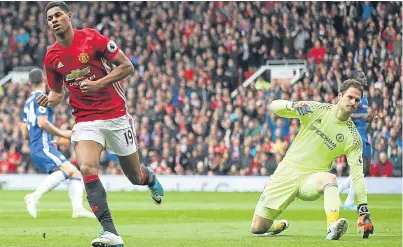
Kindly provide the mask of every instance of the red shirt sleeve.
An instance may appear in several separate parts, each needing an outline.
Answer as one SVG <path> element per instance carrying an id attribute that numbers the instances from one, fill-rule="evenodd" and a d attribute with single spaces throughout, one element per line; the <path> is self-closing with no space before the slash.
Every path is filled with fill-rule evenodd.
<path id="1" fill-rule="evenodd" d="M 117 54 L 119 50 L 115 42 L 104 36 L 99 33 L 98 31 L 94 30 L 93 29 L 94 35 L 94 42 L 97 52 L 99 52 L 102 56 L 108 60 L 110 60 L 114 58 Z"/>
<path id="2" fill-rule="evenodd" d="M 55 91 L 60 92 L 62 89 L 63 84 L 63 80 L 60 74 L 57 73 L 45 59 L 44 65 L 47 78 L 47 81 L 50 89 Z"/>

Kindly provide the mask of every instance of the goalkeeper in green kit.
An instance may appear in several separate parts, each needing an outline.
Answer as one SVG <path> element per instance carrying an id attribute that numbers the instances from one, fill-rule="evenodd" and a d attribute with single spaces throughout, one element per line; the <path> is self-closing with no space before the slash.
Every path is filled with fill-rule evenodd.
<path id="1" fill-rule="evenodd" d="M 357 207 L 358 219 L 358 228 L 366 239 L 372 233 L 374 228 L 371 220 L 367 203 L 367 191 L 363 173 L 362 140 L 350 116 L 354 112 L 360 101 L 363 91 L 361 83 L 351 79 L 343 82 L 338 97 L 338 101 L 335 105 L 310 101 L 291 102 L 284 100 L 275 100 L 270 105 L 270 110 L 282 117 L 293 118 L 298 118 L 301 123 L 300 130 L 289 149 L 265 187 L 257 203 L 252 221 L 251 232 L 258 236 L 275 235 L 285 230 L 289 223 L 285 220 L 275 220 L 296 197 L 306 201 L 314 201 L 324 194 L 324 207 L 327 218 L 327 227 L 326 240 L 337 240 L 346 233 L 348 225 L 347 220 L 339 217 L 340 198 L 335 175 L 328 172 L 333 160 L 342 155 L 346 156 L 349 164 L 356 196 L 360 205 Z"/>

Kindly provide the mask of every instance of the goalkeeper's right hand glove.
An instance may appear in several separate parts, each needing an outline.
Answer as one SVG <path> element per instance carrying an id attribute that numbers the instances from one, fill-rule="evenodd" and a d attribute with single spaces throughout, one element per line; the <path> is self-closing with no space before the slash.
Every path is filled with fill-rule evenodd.
<path id="1" fill-rule="evenodd" d="M 367 204 L 360 204 L 357 208 L 357 212 L 359 215 L 358 221 L 357 224 L 357 228 L 359 233 L 363 233 L 363 238 L 368 238 L 370 234 L 373 234 L 374 228 L 373 224 L 370 218 L 370 216 L 368 206 Z"/>

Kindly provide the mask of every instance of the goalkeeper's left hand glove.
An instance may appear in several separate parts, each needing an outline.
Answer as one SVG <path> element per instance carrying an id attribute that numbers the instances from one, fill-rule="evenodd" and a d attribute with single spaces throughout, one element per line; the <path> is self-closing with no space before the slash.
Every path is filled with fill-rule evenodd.
<path id="1" fill-rule="evenodd" d="M 309 113 L 312 113 L 312 111 L 307 101 L 295 101 L 297 102 L 293 102 L 292 107 L 300 116 L 303 116 Z"/>
<path id="2" fill-rule="evenodd" d="M 357 228 L 359 233 L 363 233 L 363 238 L 368 238 L 370 234 L 373 234 L 374 228 L 373 224 L 370 218 L 370 216 L 368 206 L 367 204 L 360 204 L 357 208 L 357 212 L 359 215 L 358 221 L 357 224 Z"/>

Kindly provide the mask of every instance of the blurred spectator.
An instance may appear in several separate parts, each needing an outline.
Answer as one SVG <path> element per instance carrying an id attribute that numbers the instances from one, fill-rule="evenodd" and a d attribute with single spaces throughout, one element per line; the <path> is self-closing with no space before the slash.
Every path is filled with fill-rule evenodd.
<path id="1" fill-rule="evenodd" d="M 386 153 L 382 152 L 381 154 L 380 152 L 379 160 L 375 165 L 371 165 L 370 170 L 370 172 L 371 176 L 390 177 L 394 176 L 393 175 L 393 167 L 391 162 L 387 157 Z"/>
<path id="2" fill-rule="evenodd" d="M 327 52 L 326 48 L 322 46 L 320 41 L 316 39 L 314 47 L 310 50 L 308 54 L 307 59 L 310 63 L 319 64 L 321 64 L 324 56 Z M 311 72 L 315 71 L 314 70 L 313 68 Z"/>
<path id="3" fill-rule="evenodd" d="M 0 161 L 0 173 L 6 174 L 9 173 L 9 169 L 10 165 L 8 158 L 8 152 L 2 152 L 2 159 Z"/>
<path id="4" fill-rule="evenodd" d="M 397 177 L 401 177 L 402 175 L 402 156 L 398 154 L 397 148 L 393 148 L 395 149 L 392 149 L 391 154 L 388 159 L 390 160 L 393 166 L 393 176 Z"/>
<path id="5" fill-rule="evenodd" d="M 8 155 L 8 162 L 9 166 L 8 169 L 8 173 L 16 173 L 17 171 L 17 167 L 21 164 L 22 158 L 20 152 L 17 151 L 17 148 L 15 144 L 12 144 L 9 150 Z"/>

